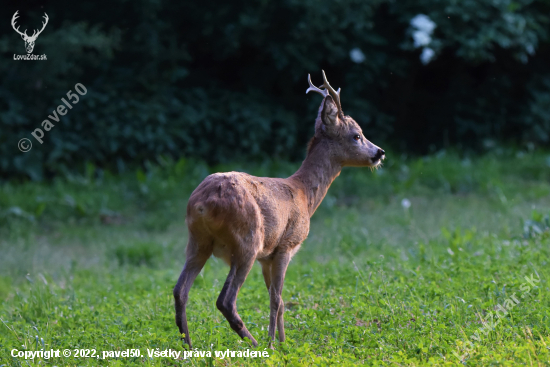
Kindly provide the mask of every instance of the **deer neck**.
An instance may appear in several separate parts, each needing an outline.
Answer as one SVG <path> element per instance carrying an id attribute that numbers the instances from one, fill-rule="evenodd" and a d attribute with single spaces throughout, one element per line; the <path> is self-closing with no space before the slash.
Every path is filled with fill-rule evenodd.
<path id="1" fill-rule="evenodd" d="M 330 148 L 327 143 L 322 142 L 318 144 L 313 143 L 313 146 L 309 150 L 306 158 L 296 173 L 289 178 L 299 182 L 301 190 L 303 190 L 308 201 L 308 210 L 311 217 L 322 201 L 335 178 L 340 174 L 342 168 L 341 164 L 330 157 Z"/>

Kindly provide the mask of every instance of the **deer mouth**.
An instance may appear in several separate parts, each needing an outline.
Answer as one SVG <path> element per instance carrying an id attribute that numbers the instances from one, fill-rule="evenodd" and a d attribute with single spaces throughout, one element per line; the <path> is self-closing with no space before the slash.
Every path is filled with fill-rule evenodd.
<path id="1" fill-rule="evenodd" d="M 385 155 L 380 156 L 382 157 L 375 157 L 372 159 L 372 163 L 373 167 L 377 167 L 376 168 L 382 165 L 382 161 L 385 159 Z"/>
<path id="2" fill-rule="evenodd" d="M 378 148 L 377 152 L 374 157 L 373 157 L 370 159 L 372 163 L 373 166 L 376 167 L 380 165 L 383 159 L 385 159 L 385 151 L 379 148 Z"/>

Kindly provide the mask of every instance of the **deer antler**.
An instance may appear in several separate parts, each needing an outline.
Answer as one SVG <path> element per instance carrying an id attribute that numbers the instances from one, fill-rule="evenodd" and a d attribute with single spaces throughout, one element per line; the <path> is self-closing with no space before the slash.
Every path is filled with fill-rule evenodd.
<path id="1" fill-rule="evenodd" d="M 46 26 L 48 22 L 49 18 L 45 12 L 44 19 L 45 17 L 45 22 L 42 22 L 43 25 L 41 30 L 40 31 L 34 30 L 32 35 L 30 36 L 26 35 L 26 29 L 24 33 L 19 31 L 19 25 L 16 29 L 16 20 L 19 16 L 17 10 L 16 12 L 12 18 L 12 22 L 11 23 L 14 30 L 19 34 L 27 39 L 36 39 L 41 32 L 43 31 Z"/>
<path id="2" fill-rule="evenodd" d="M 322 70 L 323 78 L 324 82 L 321 87 L 326 88 L 323 90 L 316 87 L 312 84 L 310 74 L 308 74 L 308 82 L 310 86 L 306 91 L 306 94 L 312 91 L 320 94 L 324 97 L 329 95 L 333 98 L 338 108 L 339 113 L 344 116 L 341 106 L 340 97 L 341 87 L 336 91 L 331 87 L 326 77 L 324 70 Z"/>
<path id="3" fill-rule="evenodd" d="M 12 19 L 11 24 L 13 28 L 16 32 L 22 36 L 28 37 L 27 33 L 26 35 L 26 29 L 24 33 L 19 31 L 19 25 L 16 29 L 16 20 L 19 16 L 18 15 L 18 9 L 13 16 Z"/>
<path id="4" fill-rule="evenodd" d="M 42 33 L 42 32 L 46 26 L 48 22 L 49 18 L 45 12 L 45 15 L 43 17 L 45 18 L 45 22 L 42 22 L 43 25 L 41 30 L 37 32 L 35 29 L 32 36 L 31 37 L 31 38 L 35 38 L 39 36 L 38 35 Z M 35 34 L 36 32 L 36 36 Z"/>

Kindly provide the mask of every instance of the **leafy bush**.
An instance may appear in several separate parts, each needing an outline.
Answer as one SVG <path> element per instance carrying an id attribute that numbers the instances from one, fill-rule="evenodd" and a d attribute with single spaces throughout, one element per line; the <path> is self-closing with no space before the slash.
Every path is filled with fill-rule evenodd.
<path id="1" fill-rule="evenodd" d="M 158 245 L 151 243 L 138 243 L 138 244 L 119 246 L 113 250 L 114 257 L 117 259 L 119 265 L 127 265 L 138 266 L 142 265 L 149 266 L 153 266 L 158 259 Z"/>
<path id="2" fill-rule="evenodd" d="M 47 55 L 48 61 L 14 61 L 12 55 L 24 53 L 23 43 L 7 22 L 0 23 L 0 72 L 5 76 L 0 87 L 0 175 L 4 177 L 23 176 L 39 180 L 53 173 L 73 171 L 88 162 L 117 171 L 162 155 L 175 157 L 192 156 L 214 162 L 271 156 L 298 159 L 303 157 L 305 143 L 311 135 L 319 97 L 305 94 L 307 73 L 312 73 L 313 82 L 320 85 L 320 69 L 325 69 L 333 86 L 342 87 L 342 108 L 362 125 L 368 137 L 378 144 L 412 152 L 422 153 L 449 145 L 480 148 L 485 139 L 508 140 L 517 143 L 546 144 L 550 138 L 550 73 L 547 67 L 549 60 L 550 4 L 531 0 L 471 1 L 402 1 L 316 0 L 249 3 L 216 1 L 173 4 L 165 1 L 145 1 L 129 6 L 126 1 L 112 0 L 108 8 L 81 3 L 68 8 L 53 4 L 43 9 L 18 5 L 24 27 L 39 23 L 44 10 L 51 21 L 38 39 L 34 53 Z M 42 146 L 30 135 L 78 82 L 84 84 L 89 91 L 45 137 Z M 414 29 L 409 22 L 420 13 L 436 26 L 420 45 L 413 42 Z M 33 140 L 34 148 L 26 155 L 17 150 L 17 141 L 25 137 Z M 425 63 L 426 50 L 432 59 Z"/>
<path id="3" fill-rule="evenodd" d="M 524 221 L 524 231 L 523 236 L 524 238 L 549 237 L 550 235 L 550 216 L 542 214 L 533 209 L 532 215 L 532 219 Z"/>

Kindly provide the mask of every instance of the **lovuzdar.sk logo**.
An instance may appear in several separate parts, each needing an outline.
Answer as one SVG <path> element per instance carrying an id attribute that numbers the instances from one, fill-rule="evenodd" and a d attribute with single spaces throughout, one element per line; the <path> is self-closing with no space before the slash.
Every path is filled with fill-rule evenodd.
<path id="1" fill-rule="evenodd" d="M 45 20 L 42 24 L 42 28 L 39 30 L 34 30 L 32 35 L 30 37 L 27 33 L 27 29 L 23 32 L 19 31 L 19 26 L 16 27 L 16 20 L 19 16 L 17 10 L 11 19 L 11 24 L 14 30 L 21 36 L 24 41 L 27 54 L 19 55 L 14 54 L 14 60 L 45 60 L 47 59 L 45 54 L 40 55 L 36 55 L 32 54 L 35 44 L 37 38 L 42 32 L 46 26 L 49 19 L 46 13 L 43 13 L 46 15 L 43 16 Z"/>

